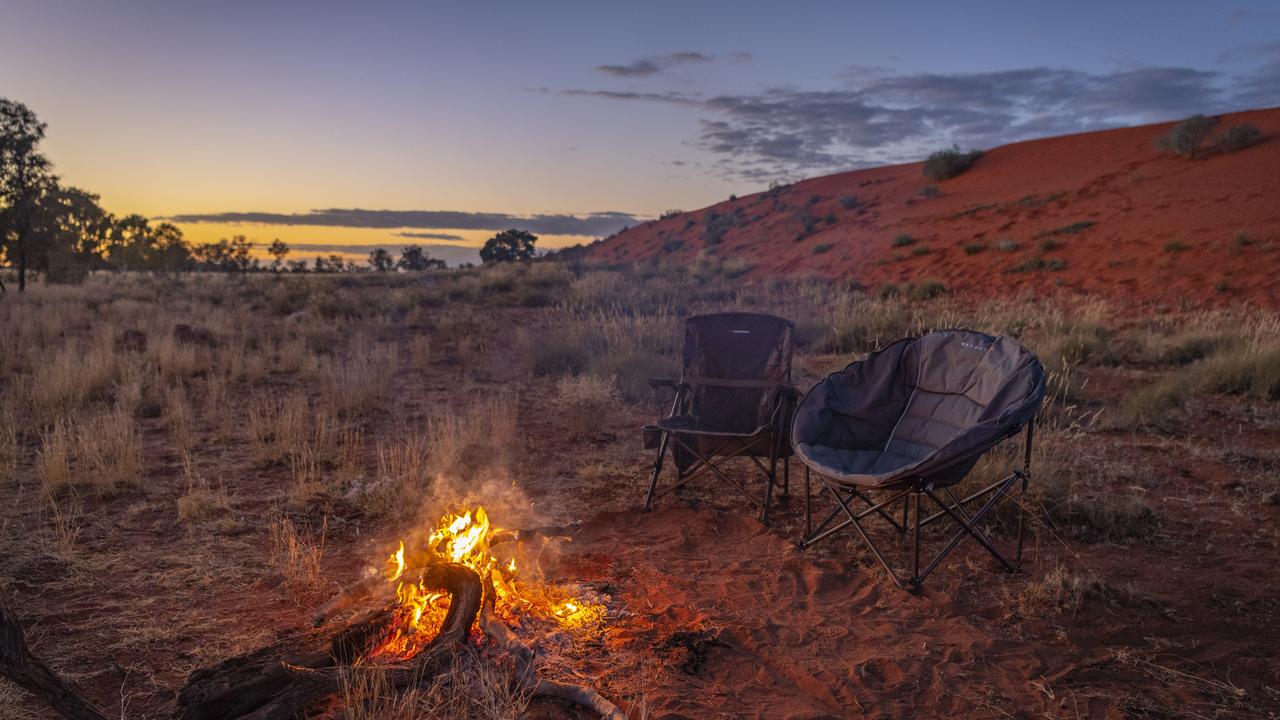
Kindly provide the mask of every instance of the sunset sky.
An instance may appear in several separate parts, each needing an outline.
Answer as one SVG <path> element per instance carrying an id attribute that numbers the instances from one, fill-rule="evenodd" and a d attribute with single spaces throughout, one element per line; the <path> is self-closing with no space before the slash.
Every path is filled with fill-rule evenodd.
<path id="1" fill-rule="evenodd" d="M 493 3 L 77 2 L 0 0 L 0 96 L 26 103 L 50 126 L 44 149 L 65 182 L 99 193 L 109 211 L 175 219 L 194 242 L 242 234 L 262 242 L 278 237 L 304 250 L 364 251 L 355 245 L 475 246 L 505 226 L 531 229 L 550 247 L 590 240 L 670 208 L 695 208 L 781 180 L 918 158 L 953 142 L 978 148 L 1026 138 L 1228 110 L 1280 105 L 1280 5 L 1275 3 L 1135 2 L 978 2 Z"/>

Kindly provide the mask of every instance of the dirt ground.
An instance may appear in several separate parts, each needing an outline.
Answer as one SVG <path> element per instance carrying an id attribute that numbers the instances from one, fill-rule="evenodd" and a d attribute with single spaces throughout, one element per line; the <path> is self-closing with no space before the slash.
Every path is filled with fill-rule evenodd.
<path id="1" fill-rule="evenodd" d="M 264 282 L 244 289 L 208 282 L 163 287 L 109 283 L 64 292 L 38 288 L 20 305 L 0 300 L 3 321 L 19 328 L 0 367 L 12 457 L 0 479 L 0 581 L 14 599 L 36 652 L 114 717 L 170 717 L 188 673 L 308 624 L 313 608 L 383 559 L 405 532 L 461 497 L 483 499 L 500 527 L 582 521 L 572 538 L 524 548 L 543 578 L 588 589 L 606 604 L 606 621 L 591 633 L 544 641 L 549 673 L 593 684 L 636 718 L 1053 717 L 1078 718 L 1259 718 L 1280 716 L 1277 490 L 1280 485 L 1280 404 L 1264 399 L 1198 392 L 1185 399 L 1168 428 L 1120 428 L 1100 421 L 1129 391 L 1178 370 L 1123 362 L 1079 365 L 1070 416 L 1045 432 L 1027 505 L 1031 517 L 1024 570 L 1005 575 L 970 540 L 914 595 L 897 590 L 849 535 L 801 552 L 794 547 L 803 521 L 799 471 L 769 527 L 760 525 L 747 501 L 710 480 L 664 498 L 652 513 L 638 512 L 653 457 L 641 448 L 638 428 L 657 417 L 657 403 L 625 393 L 626 361 L 600 372 L 618 387 L 583 400 L 529 348 L 547 344 L 568 316 L 609 336 L 669 337 L 668 369 L 683 304 L 671 303 L 652 316 L 573 308 L 581 278 L 548 287 L 552 301 L 496 302 L 525 286 L 481 286 L 449 296 L 477 278 L 309 289 L 297 303 L 276 300 L 294 291 Z M 47 368 L 72 347 L 83 375 L 99 350 L 116 359 L 104 387 L 41 404 L 40 383 L 62 382 Z M 136 471 L 92 453 L 93 429 L 133 423 Z M 812 343 L 797 358 L 797 383 L 804 386 L 857 356 Z M 10 685 L 0 685 L 0 718 L 45 717 L 48 713 Z M 178 322 L 208 329 L 213 339 L 169 341 Z M 527 710 L 533 717 L 576 717 L 577 711 L 541 702 Z M 68 418 L 65 482 L 59 480 L 57 425 Z M 731 296 L 696 300 L 698 308 L 739 305 Z M 141 350 L 120 339 L 132 328 L 147 339 Z M 288 414 L 288 398 L 303 398 L 301 418 Z M 1060 488 L 1057 500 L 1036 492 L 1036 484 Z M 88 477 L 123 472 L 118 483 Z"/>

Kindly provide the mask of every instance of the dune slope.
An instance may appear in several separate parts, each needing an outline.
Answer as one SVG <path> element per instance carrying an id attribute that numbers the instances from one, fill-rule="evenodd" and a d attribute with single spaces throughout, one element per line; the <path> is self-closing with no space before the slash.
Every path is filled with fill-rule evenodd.
<path id="1" fill-rule="evenodd" d="M 1223 305 L 1242 301 L 1272 307 L 1280 303 L 1280 115 L 1278 108 L 1223 115 L 1215 131 L 1247 122 L 1261 129 L 1264 141 L 1243 150 L 1193 160 L 1161 153 L 1155 143 L 1173 127 L 1173 122 L 1028 141 L 988 150 L 965 174 L 933 184 L 924 177 L 921 163 L 881 167 L 815 178 L 640 225 L 588 247 L 587 258 L 600 262 L 625 262 L 657 258 L 681 263 L 704 255 L 736 263 L 753 275 L 806 274 L 855 281 L 872 287 L 937 279 L 950 291 L 989 295 L 1017 292 L 1081 292 L 1146 303 Z"/>

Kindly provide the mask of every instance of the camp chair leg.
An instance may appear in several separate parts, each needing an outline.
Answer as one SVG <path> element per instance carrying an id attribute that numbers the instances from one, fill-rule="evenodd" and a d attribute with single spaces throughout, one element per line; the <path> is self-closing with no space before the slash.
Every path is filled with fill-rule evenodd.
<path id="1" fill-rule="evenodd" d="M 785 501 L 790 499 L 789 482 L 789 457 L 783 457 L 783 489 L 780 498 Z"/>
<path id="2" fill-rule="evenodd" d="M 651 510 L 659 477 L 663 466 L 664 458 L 668 448 L 668 440 L 669 436 L 667 433 L 663 433 L 657 455 L 655 460 L 654 467 L 643 508 L 646 512 Z"/>
<path id="3" fill-rule="evenodd" d="M 915 518 L 913 550 L 913 567 L 911 583 L 914 588 L 919 589 L 923 579 L 920 575 L 920 563 L 921 533 L 920 498 L 923 492 L 918 487 L 912 494 Z M 904 496 L 904 526 L 906 523 L 906 506 L 907 500 Z"/>
<path id="4" fill-rule="evenodd" d="M 805 464 L 804 475 L 805 505 L 805 540 L 813 535 L 811 503 L 812 499 L 810 481 L 810 472 L 809 467 Z M 804 547 L 804 540 L 799 545 Z"/>
<path id="5" fill-rule="evenodd" d="M 777 465 L 777 454 L 772 452 L 771 456 L 768 476 L 766 479 L 766 486 L 763 509 L 761 516 L 761 523 L 768 526 L 769 520 L 769 512 L 772 499 L 773 490 L 776 483 Z"/>

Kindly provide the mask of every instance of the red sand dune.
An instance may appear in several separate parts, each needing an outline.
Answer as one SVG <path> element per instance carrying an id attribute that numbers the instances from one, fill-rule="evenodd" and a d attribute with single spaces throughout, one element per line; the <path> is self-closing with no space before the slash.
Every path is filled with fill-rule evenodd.
<path id="1" fill-rule="evenodd" d="M 1223 115 L 1217 129 L 1250 122 L 1263 131 L 1264 142 L 1237 152 L 1194 160 L 1162 154 L 1154 145 L 1174 124 L 1160 124 L 1027 141 L 989 150 L 963 175 L 935 184 L 941 195 L 926 198 L 922 163 L 882 167 L 804 180 L 776 193 L 760 193 L 638 226 L 589 247 L 588 258 L 608 262 L 641 260 L 659 257 L 682 263 L 704 254 L 747 262 L 753 275 L 806 274 L 857 281 L 869 286 L 936 279 L 952 290 L 981 295 L 1057 290 L 1100 293 L 1119 300 L 1222 305 L 1244 301 L 1275 308 L 1280 302 L 1280 118 L 1280 108 Z M 710 213 L 724 214 L 742 213 L 716 245 L 706 243 L 706 227 Z M 1010 271 L 1036 257 L 1065 262 L 1064 267 Z M 1044 234 L 1086 221 L 1094 224 L 1075 233 Z M 916 239 L 913 245 L 895 247 L 893 239 L 903 233 Z M 811 234 L 801 236 L 807 215 L 817 220 Z M 1015 251 L 998 250 L 1002 240 L 1019 244 Z M 1249 244 L 1236 242 L 1238 232 L 1246 233 Z M 1045 250 L 1046 238 L 1062 244 Z M 964 248 L 979 245 L 986 248 L 971 254 Z"/>

